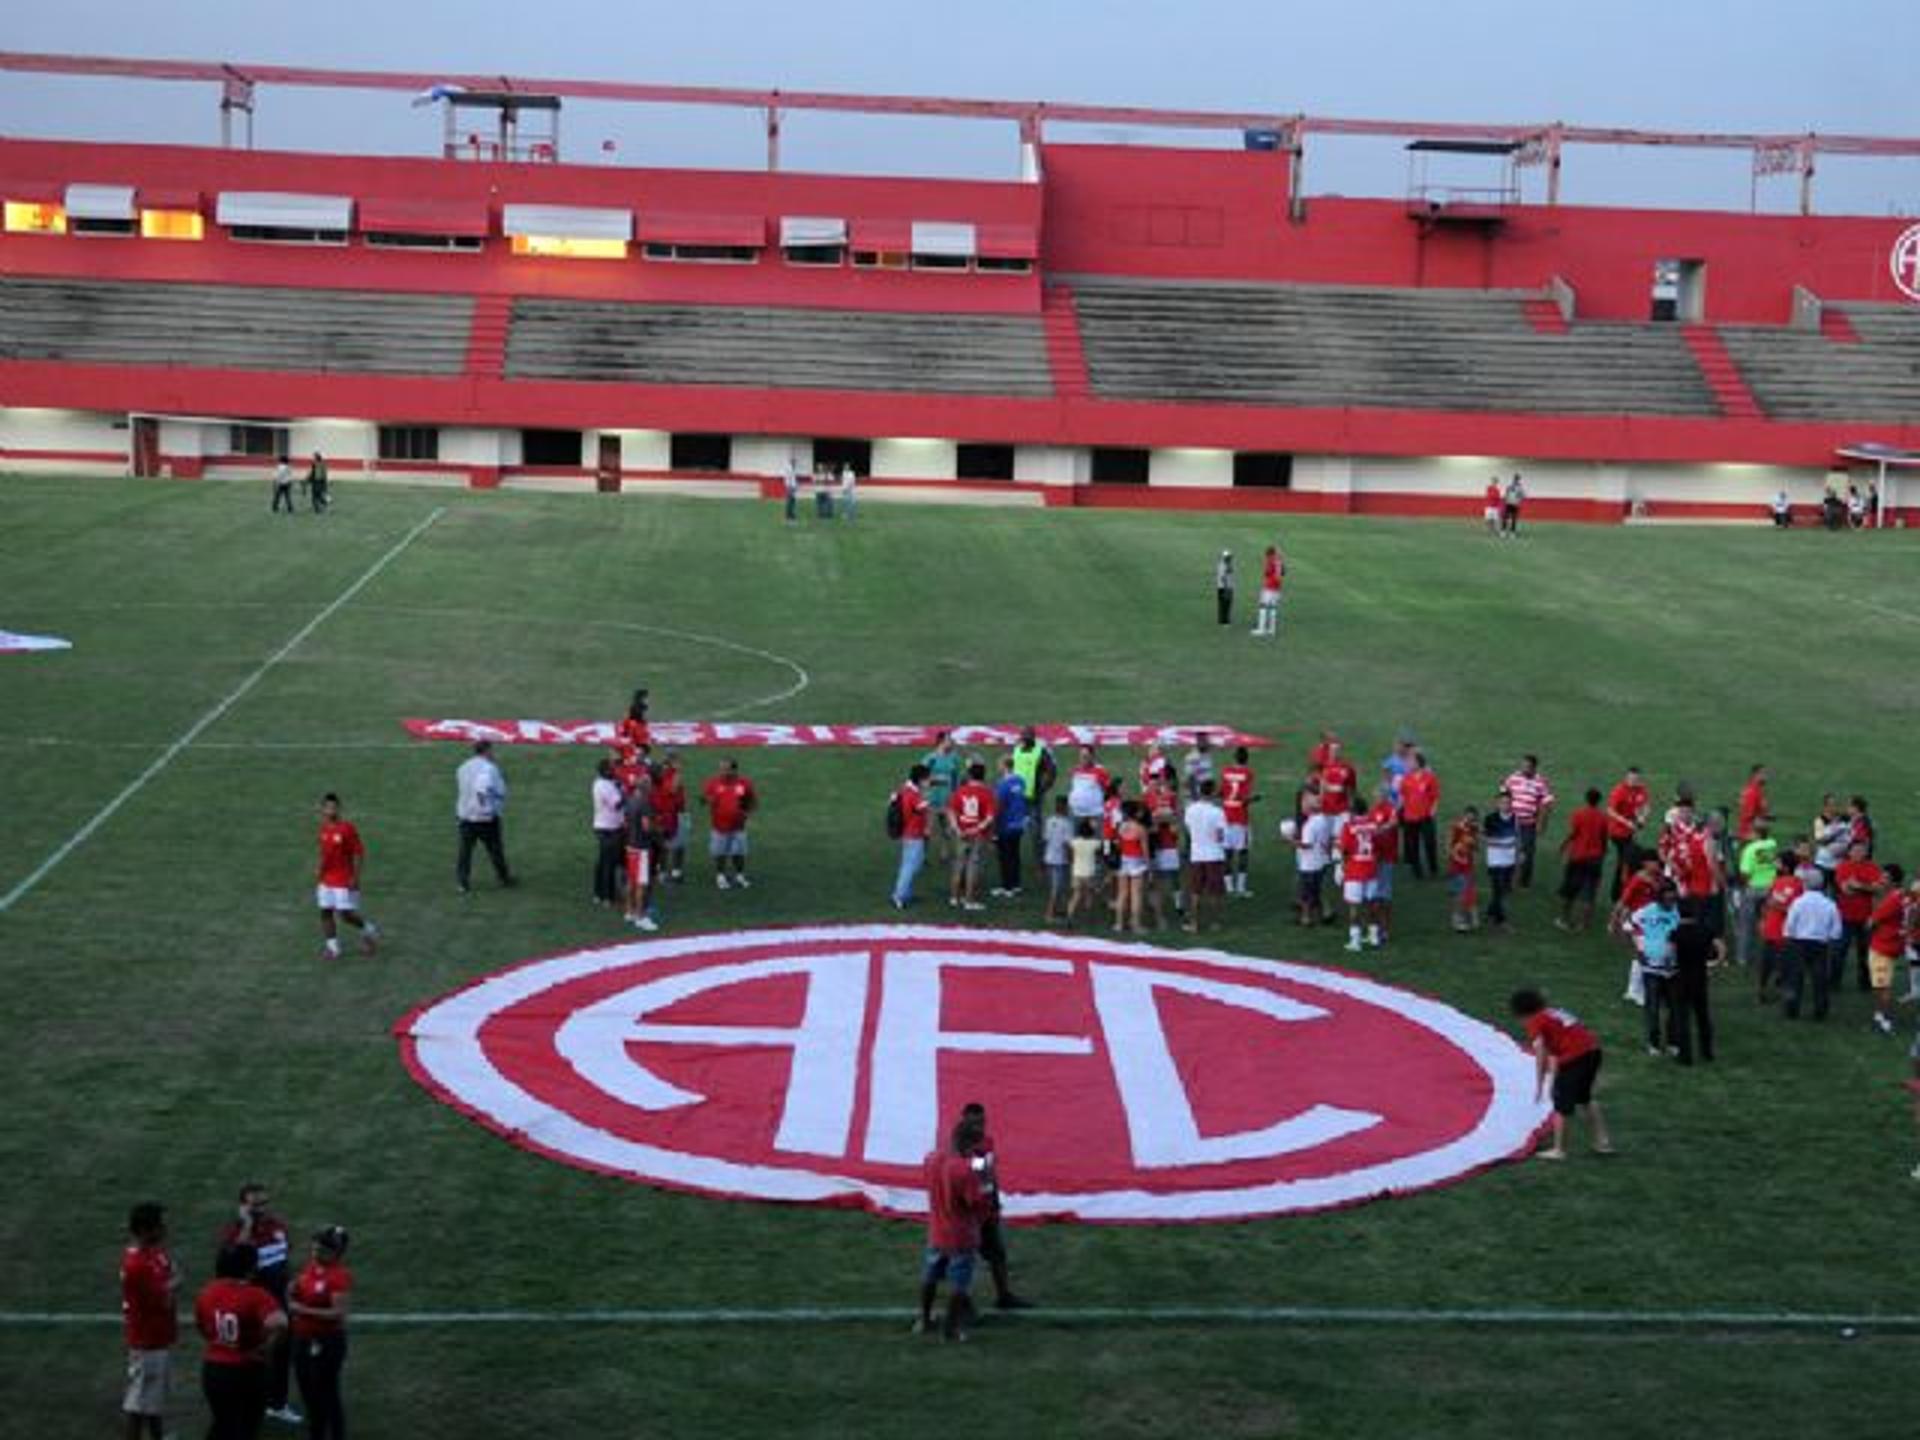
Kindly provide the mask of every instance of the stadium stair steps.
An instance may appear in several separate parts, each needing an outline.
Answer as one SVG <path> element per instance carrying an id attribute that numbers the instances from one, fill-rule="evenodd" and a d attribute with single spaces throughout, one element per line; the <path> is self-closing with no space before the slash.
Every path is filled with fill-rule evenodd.
<path id="1" fill-rule="evenodd" d="M 464 373 L 477 378 L 499 379 L 504 370 L 513 303 L 512 297 L 501 295 L 482 295 L 475 300 Z"/>
<path id="2" fill-rule="evenodd" d="M 1042 316 L 1047 352 L 1056 396 L 1061 399 L 1080 401 L 1092 398 L 1093 392 L 1072 288 L 1065 285 L 1050 285 L 1045 288 Z"/>
<path id="3" fill-rule="evenodd" d="M 1763 419 L 1766 415 L 1717 331 L 1712 326 L 1690 324 L 1682 327 L 1682 334 L 1722 414 L 1732 419 Z"/>
<path id="4" fill-rule="evenodd" d="M 1820 334 L 1832 343 L 1859 344 L 1862 338 L 1847 313 L 1829 305 L 1822 307 L 1820 319 Z"/>
<path id="5" fill-rule="evenodd" d="M 1563 335 L 1569 333 L 1570 327 L 1558 304 L 1550 299 L 1533 299 L 1523 302 L 1523 310 L 1530 325 L 1538 334 Z"/>

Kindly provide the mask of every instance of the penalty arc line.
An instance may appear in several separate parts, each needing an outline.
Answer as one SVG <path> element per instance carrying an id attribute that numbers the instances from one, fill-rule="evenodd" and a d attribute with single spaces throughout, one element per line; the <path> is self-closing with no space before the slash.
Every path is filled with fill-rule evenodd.
<path id="1" fill-rule="evenodd" d="M 164 770 L 203 733 L 242 700 L 275 667 L 379 575 L 447 511 L 443 505 L 430 512 L 286 642 L 163 750 L 160 755 L 33 871 L 0 898 L 0 914 L 7 911 L 32 890 Z"/>
<path id="2" fill-rule="evenodd" d="M 1920 1332 L 1920 1314 L 1861 1314 L 1703 1309 L 1667 1311 L 1527 1308 L 1403 1308 L 1287 1306 L 1173 1306 L 1151 1307 L 1049 1307 L 1017 1320 L 1016 1324 L 1143 1324 L 1243 1326 L 1576 1328 L 1650 1330 L 1696 1329 L 1747 1330 L 1863 1330 Z M 908 1306 L 897 1305 L 764 1308 L 631 1309 L 356 1312 L 353 1325 L 377 1328 L 560 1326 L 579 1325 L 647 1327 L 822 1326 L 898 1321 L 911 1312 Z M 0 1311 L 0 1329 L 103 1327 L 123 1323 L 117 1312 L 62 1312 Z"/>

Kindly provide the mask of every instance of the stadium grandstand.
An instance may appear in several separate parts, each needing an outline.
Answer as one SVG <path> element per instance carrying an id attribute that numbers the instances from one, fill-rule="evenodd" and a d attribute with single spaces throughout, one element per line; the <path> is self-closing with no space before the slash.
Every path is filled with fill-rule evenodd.
<path id="1" fill-rule="evenodd" d="M 1811 510 L 1835 469 L 1862 465 L 1897 518 L 1913 518 L 1896 476 L 1920 445 L 1920 229 L 1904 219 L 1813 214 L 1812 178 L 1820 155 L 1914 156 L 1920 141 L 1853 136 L 1674 135 L 1550 126 L 1409 123 L 194 64 L 11 54 L 0 70 L 217 84 L 229 144 L 208 147 L 0 139 L 0 467 L 196 479 L 263 475 L 278 455 L 324 452 L 335 475 L 464 485 L 761 494 L 787 466 L 851 465 L 881 493 L 1015 503 L 1477 515 L 1488 475 L 1524 472 L 1534 515 L 1579 520 L 1759 518 L 1779 491 Z M 779 169 L 780 115 L 802 108 L 1008 122 L 1017 136 L 1004 181 L 804 175 Z M 1580 207 L 1559 202 L 1562 156 L 1583 143 L 1750 149 L 1756 172 L 1798 176 L 1801 202 L 1793 214 Z M 567 163 L 558 118 L 571 98 L 744 107 L 766 116 L 767 168 L 733 173 Z M 419 91 L 445 115 L 440 154 L 416 158 L 258 151 L 246 144 L 256 89 L 278 85 Z M 1407 193 L 1373 199 L 1312 195 L 1305 181 L 1308 144 L 1319 133 L 1375 135 L 1408 144 Z M 1066 143 L 1048 127 L 1107 122 L 1228 138 L 1214 146 Z M 1423 183 L 1433 157 L 1484 167 L 1485 185 Z"/>

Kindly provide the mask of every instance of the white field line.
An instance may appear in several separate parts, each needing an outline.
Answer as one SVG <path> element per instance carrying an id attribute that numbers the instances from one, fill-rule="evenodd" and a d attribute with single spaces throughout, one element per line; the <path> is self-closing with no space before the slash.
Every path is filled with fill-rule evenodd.
<path id="1" fill-rule="evenodd" d="M 207 730 L 246 696 L 268 673 L 361 591 L 445 513 L 445 507 L 438 507 L 427 515 L 277 650 L 177 738 L 141 773 L 65 841 L 31 873 L 0 898 L 0 913 L 4 913 L 29 893 Z"/>
<path id="2" fill-rule="evenodd" d="M 1251 1326 L 1573 1328 L 1649 1330 L 1698 1329 L 1920 1331 L 1920 1314 L 1890 1314 L 1702 1309 L 1662 1311 L 1531 1308 L 1404 1308 L 1285 1306 L 1191 1306 L 1113 1307 L 1047 1307 L 1013 1319 L 1020 1324 L 1074 1324 Z M 751 1326 L 815 1326 L 905 1321 L 912 1311 L 905 1305 L 766 1308 L 625 1309 L 355 1312 L 353 1325 L 380 1328 L 575 1326 L 599 1325 L 656 1328 Z M 56 1312 L 0 1311 L 0 1328 L 103 1327 L 122 1323 L 118 1312 Z"/>

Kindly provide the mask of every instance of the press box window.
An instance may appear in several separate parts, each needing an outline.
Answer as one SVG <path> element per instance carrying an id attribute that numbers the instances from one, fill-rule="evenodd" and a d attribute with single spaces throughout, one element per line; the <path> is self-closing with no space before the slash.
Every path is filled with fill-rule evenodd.
<path id="1" fill-rule="evenodd" d="M 815 466 L 824 465 L 837 477 L 843 467 L 850 465 L 858 476 L 871 475 L 872 446 L 870 441 L 862 439 L 814 439 L 812 449 Z"/>
<path id="2" fill-rule="evenodd" d="M 1236 452 L 1233 457 L 1232 485 L 1237 488 L 1265 488 L 1284 489 L 1291 488 L 1291 455 L 1286 453 L 1266 452 Z"/>
<path id="3" fill-rule="evenodd" d="M 643 247 L 643 258 L 654 261 L 735 264 L 749 264 L 757 261 L 760 252 L 754 246 L 680 244 L 661 242 L 647 242 Z"/>
<path id="4" fill-rule="evenodd" d="M 970 256 L 958 254 L 914 252 L 911 257 L 911 267 L 916 270 L 932 270 L 965 271 L 971 268 L 974 260 Z"/>
<path id="5" fill-rule="evenodd" d="M 855 249 L 852 253 L 852 263 L 855 268 L 893 270 L 906 270 L 910 264 L 910 255 L 904 251 Z"/>
<path id="6" fill-rule="evenodd" d="M 261 425 L 235 424 L 229 427 L 229 454 L 239 456 L 277 458 L 288 453 L 288 436 L 286 431 L 277 427 Z"/>
<path id="7" fill-rule="evenodd" d="M 229 230 L 232 238 L 239 241 L 296 245 L 329 246 L 344 246 L 347 242 L 347 231 L 341 230 L 255 225 L 235 225 Z"/>
<path id="8" fill-rule="evenodd" d="M 1091 480 L 1095 484 L 1146 485 L 1149 481 L 1150 452 L 1146 449 L 1124 448 L 1094 448 L 1091 457 Z"/>
<path id="9" fill-rule="evenodd" d="M 996 256 L 979 256 L 975 262 L 975 268 L 981 273 L 1015 273 L 1020 274 L 1031 273 L 1034 267 L 1034 260 L 1026 257 Z"/>
<path id="10" fill-rule="evenodd" d="M 482 249 L 483 241 L 477 236 L 369 231 L 364 237 L 366 245 L 373 248 L 477 253 Z"/>
<path id="11" fill-rule="evenodd" d="M 576 430 L 528 429 L 522 431 L 522 463 L 529 466 L 545 466 L 577 468 L 582 464 L 583 445 L 582 432 Z"/>
<path id="12" fill-rule="evenodd" d="M 782 250 L 783 257 L 788 264 L 798 266 L 827 267 L 838 267 L 844 263 L 847 252 L 845 244 L 810 244 L 784 246 Z"/>
<path id="13" fill-rule="evenodd" d="M 732 467 L 732 437 L 727 434 L 673 433 L 669 442 L 669 468 L 675 471 L 729 472 Z"/>
<path id="14" fill-rule="evenodd" d="M 378 432 L 378 458 L 384 461 L 438 461 L 438 428 L 423 426 L 380 426 Z"/>
<path id="15" fill-rule="evenodd" d="M 1011 481 L 1014 477 L 1014 447 L 1010 445 L 962 443 L 956 447 L 956 475 L 960 480 Z"/>
<path id="16" fill-rule="evenodd" d="M 136 232 L 136 222 L 130 218 L 125 219 L 70 217 L 69 224 L 70 233 L 79 235 L 114 236 L 133 236 Z"/>

